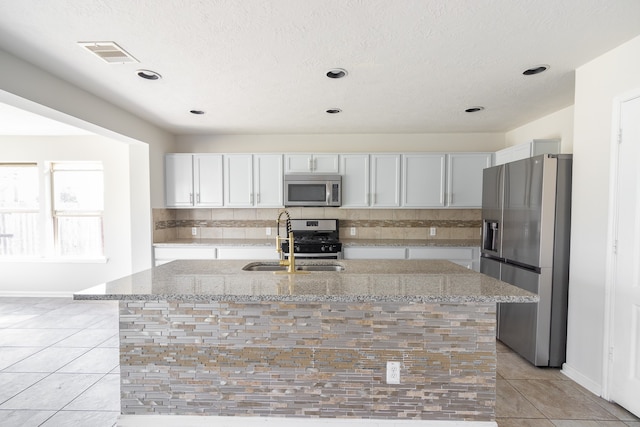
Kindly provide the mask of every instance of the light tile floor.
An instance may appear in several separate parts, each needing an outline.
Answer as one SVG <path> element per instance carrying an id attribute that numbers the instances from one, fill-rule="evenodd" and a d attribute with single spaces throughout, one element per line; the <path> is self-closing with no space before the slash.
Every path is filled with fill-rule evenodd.
<path id="1" fill-rule="evenodd" d="M 116 425 L 119 409 L 118 324 L 117 302 L 78 301 L 62 298 L 0 298 L 0 427 L 63 426 L 111 427 Z M 536 369 L 502 344 L 498 343 L 497 407 L 496 414 L 499 427 L 640 427 L 640 420 L 620 407 L 597 397 L 567 378 L 556 369 Z"/>

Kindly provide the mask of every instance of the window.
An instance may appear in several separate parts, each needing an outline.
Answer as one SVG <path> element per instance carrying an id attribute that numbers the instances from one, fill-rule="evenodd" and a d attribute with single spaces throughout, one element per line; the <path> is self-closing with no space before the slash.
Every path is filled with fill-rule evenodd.
<path id="1" fill-rule="evenodd" d="M 0 257 L 47 257 L 56 256 L 80 258 L 92 258 L 104 256 L 103 241 L 104 183 L 102 162 L 59 162 L 53 163 L 0 163 Z"/>
<path id="2" fill-rule="evenodd" d="M 39 194 L 40 190 L 38 169 L 38 165 L 34 163 L 26 163 L 22 164 L 0 164 L 0 256 L 38 256 L 40 237 L 38 222 L 39 222 L 40 202 Z"/>
<path id="3" fill-rule="evenodd" d="M 90 257 L 103 255 L 103 229 L 102 224 L 104 204 L 104 189 L 102 163 L 83 163 L 52 163 L 52 192 L 53 198 L 52 211 L 54 230 L 54 239 L 57 254 L 61 256 Z"/>

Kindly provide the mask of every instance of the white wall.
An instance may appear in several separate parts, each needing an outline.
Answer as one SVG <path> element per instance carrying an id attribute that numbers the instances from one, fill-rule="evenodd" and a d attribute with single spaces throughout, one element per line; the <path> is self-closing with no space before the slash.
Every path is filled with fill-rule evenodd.
<path id="1" fill-rule="evenodd" d="M 574 119 L 575 123 L 573 148 L 574 158 L 573 183 L 571 257 L 567 361 L 565 369 L 570 376 L 599 395 L 602 385 L 605 285 L 607 275 L 606 261 L 609 250 L 607 243 L 608 235 L 610 184 L 610 166 L 613 129 L 614 98 L 640 88 L 640 36 L 630 41 L 579 68 L 576 73 L 576 85 Z"/>
<path id="2" fill-rule="evenodd" d="M 504 133 L 444 133 L 442 134 L 338 134 L 270 135 L 179 135 L 176 140 L 176 152 L 215 152 L 219 153 L 286 152 L 373 152 L 428 151 L 455 152 L 466 151 L 493 152 L 505 147 Z"/>
<path id="3" fill-rule="evenodd" d="M 146 179 L 140 179 L 137 171 L 130 171 L 130 165 L 142 155 L 146 155 L 147 148 L 142 144 L 137 147 L 98 136 L 60 136 L 52 137 L 0 136 L 0 162 L 53 161 L 94 160 L 103 162 L 105 183 L 104 239 L 106 263 L 88 263 L 60 262 L 53 260 L 29 262 L 0 261 L 0 295 L 37 293 L 69 295 L 73 292 L 130 274 L 132 271 L 151 267 L 150 244 L 150 230 L 146 227 L 146 236 L 136 229 L 141 218 L 133 214 L 132 204 L 148 201 L 148 168 L 138 171 L 147 175 Z M 147 197 L 140 195 L 140 187 L 144 188 Z M 142 243 L 146 248 L 139 248 Z M 149 211 L 148 204 L 144 208 Z"/>
<path id="4" fill-rule="evenodd" d="M 505 138 L 507 147 L 530 141 L 534 139 L 546 139 L 561 138 L 561 153 L 573 153 L 574 131 L 574 106 L 568 107 L 512 130 L 506 133 Z"/>
<path id="5" fill-rule="evenodd" d="M 163 163 L 164 153 L 173 151 L 175 139 L 173 135 L 123 110 L 118 107 L 40 69 L 0 49 L 0 63 L 2 67 L 0 74 L 0 101 L 10 105 L 72 125 L 118 141 L 129 142 L 142 142 L 149 145 L 148 165 L 152 184 L 150 198 L 152 207 L 164 207 L 163 176 Z"/>

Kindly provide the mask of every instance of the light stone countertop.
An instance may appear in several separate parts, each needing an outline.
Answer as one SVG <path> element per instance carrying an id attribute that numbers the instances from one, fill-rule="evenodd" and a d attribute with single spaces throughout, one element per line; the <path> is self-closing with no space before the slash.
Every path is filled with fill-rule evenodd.
<path id="1" fill-rule="evenodd" d="M 242 267 L 252 262 L 244 260 L 179 260 L 78 292 L 73 297 L 78 300 L 186 300 L 248 302 L 275 301 L 308 302 L 395 302 L 418 303 L 438 302 L 461 303 L 484 302 L 508 302 L 525 303 L 538 301 L 537 295 L 447 261 L 435 260 L 299 260 L 296 265 L 338 264 L 344 267 L 344 272 L 311 272 L 307 274 L 276 274 L 272 272 L 243 271 Z M 276 261 L 263 261 L 272 265 Z"/>

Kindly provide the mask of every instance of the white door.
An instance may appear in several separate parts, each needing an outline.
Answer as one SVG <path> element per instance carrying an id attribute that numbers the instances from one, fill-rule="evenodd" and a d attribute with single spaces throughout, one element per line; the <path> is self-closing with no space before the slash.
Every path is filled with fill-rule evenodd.
<path id="1" fill-rule="evenodd" d="M 193 174 L 193 156 L 190 154 L 167 154 L 165 157 L 165 203 L 167 207 L 191 207 L 194 203 Z"/>
<path id="2" fill-rule="evenodd" d="M 285 173 L 308 173 L 312 171 L 313 165 L 313 159 L 311 154 L 287 154 L 284 156 L 285 162 Z"/>
<path id="3" fill-rule="evenodd" d="M 225 162 L 224 174 L 225 174 L 224 186 L 225 190 L 224 198 L 226 207 L 252 207 L 254 203 L 253 200 L 253 166 L 251 154 L 233 154 L 224 156 Z"/>
<path id="4" fill-rule="evenodd" d="M 337 174 L 339 170 L 339 156 L 336 154 L 315 154 L 312 159 L 313 169 L 313 173 Z"/>
<path id="5" fill-rule="evenodd" d="M 480 208 L 482 205 L 482 191 L 483 169 L 491 166 L 491 154 L 485 153 L 457 153 L 448 155 L 447 203 L 448 207 L 469 207 Z"/>
<path id="6" fill-rule="evenodd" d="M 613 282 L 613 356 L 611 364 L 610 398 L 633 413 L 640 416 L 640 167 L 640 96 L 621 103 L 621 141 L 618 147 L 617 193 L 616 214 L 616 237 L 617 243 L 614 258 L 615 271 Z"/>
<path id="7" fill-rule="evenodd" d="M 254 175 L 255 207 L 283 207 L 283 165 L 282 156 L 277 154 L 265 154 L 263 155 L 254 155 Z"/>
<path id="8" fill-rule="evenodd" d="M 421 208 L 428 207 L 443 207 L 445 203 L 445 154 L 403 154 L 402 187 L 402 206 L 407 207 Z"/>
<path id="9" fill-rule="evenodd" d="M 371 156 L 371 180 L 370 184 L 372 194 L 371 207 L 396 207 L 400 205 L 400 155 L 392 154 L 376 154 Z"/>
<path id="10" fill-rule="evenodd" d="M 223 206 L 223 170 L 222 155 L 218 154 L 200 154 L 194 156 L 194 173 L 195 195 L 195 207 L 218 207 Z"/>
<path id="11" fill-rule="evenodd" d="M 369 182 L 370 178 L 369 163 L 369 155 L 365 154 L 344 154 L 340 156 L 340 173 L 342 176 L 342 207 L 369 207 Z"/>

